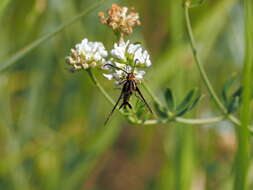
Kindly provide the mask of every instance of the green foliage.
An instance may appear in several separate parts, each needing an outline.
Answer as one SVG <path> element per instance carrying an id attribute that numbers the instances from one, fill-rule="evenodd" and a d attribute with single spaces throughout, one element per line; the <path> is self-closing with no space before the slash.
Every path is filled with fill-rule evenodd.
<path id="1" fill-rule="evenodd" d="M 188 112 L 192 110 L 197 104 L 201 98 L 201 96 L 198 89 L 195 88 L 189 91 L 182 101 L 177 105 L 176 104 L 174 99 L 173 94 L 171 89 L 167 88 L 164 93 L 164 95 L 166 102 L 166 107 L 158 104 L 157 102 L 155 105 L 155 107 L 157 112 L 161 118 L 162 118 L 174 119 L 174 117 L 179 117 L 184 115 Z"/>
<path id="2" fill-rule="evenodd" d="M 175 105 L 174 98 L 172 92 L 172 90 L 168 88 L 164 91 L 166 92 L 164 94 L 166 102 L 168 108 L 172 113 L 175 109 Z"/>
<path id="3" fill-rule="evenodd" d="M 187 94 L 181 93 L 189 90 L 193 86 L 201 86 L 202 91 L 209 96 L 195 67 L 185 28 L 182 1 L 169 0 L 155 1 L 120 1 L 121 5 L 134 6 L 140 14 L 142 25 L 129 39 L 142 42 L 151 53 L 153 65 L 146 74 L 146 82 L 158 97 L 164 97 L 164 104 L 156 103 L 154 107 L 157 113 L 158 119 L 151 115 L 142 101 L 131 99 L 134 110 L 125 111 L 123 118 L 116 111 L 108 126 L 104 127 L 103 123 L 112 106 L 97 89 L 86 72 L 69 73 L 65 69 L 66 65 L 64 61 L 69 49 L 85 37 L 98 41 L 102 41 L 107 47 L 111 47 L 116 38 L 108 28 L 99 24 L 97 13 L 105 10 L 117 1 L 94 1 L 68 0 L 58 1 L 36 0 L 1 0 L 0 5 L 0 20 L 1 24 L 0 37 L 0 159 L 0 189 L 6 190 L 105 189 L 111 190 L 118 189 L 159 189 L 163 190 L 174 189 L 184 190 L 197 188 L 231 190 L 235 178 L 237 189 L 244 185 L 245 168 L 251 168 L 247 164 L 253 160 L 246 153 L 252 144 L 244 130 L 253 119 L 246 114 L 252 113 L 249 100 L 243 103 L 243 92 L 248 96 L 252 88 L 252 81 L 245 80 L 241 86 L 228 80 L 221 91 L 220 83 L 232 72 L 247 73 L 250 69 L 241 70 L 242 56 L 241 47 L 243 35 L 240 30 L 243 19 L 240 15 L 243 11 L 240 0 L 207 0 L 190 13 L 199 53 L 214 89 L 221 93 L 221 99 L 227 110 L 235 115 L 240 114 L 244 128 L 238 132 L 239 147 L 235 168 L 233 165 L 236 148 L 236 137 L 233 129 L 225 122 L 210 124 L 208 128 L 194 127 L 196 125 L 175 124 L 175 117 L 196 118 L 215 113 L 210 101 L 198 103 L 202 97 L 197 89 L 192 89 Z M 108 101 L 114 103 L 119 94 L 119 90 L 113 90 L 113 85 L 101 76 L 101 70 L 94 73 L 107 92 L 113 97 Z M 147 126 L 133 127 L 125 118 L 132 120 L 160 119 L 166 123 Z M 147 101 L 151 104 L 156 101 L 146 95 Z M 248 189 L 252 189 L 252 180 L 248 179 Z M 192 6 L 198 6 L 200 1 L 194 0 Z M 198 104 L 198 112 L 194 109 Z M 252 23 L 252 16 L 248 19 Z M 247 78 L 253 75 L 247 74 Z"/>
<path id="4" fill-rule="evenodd" d="M 169 114 L 168 116 L 168 109 L 167 108 L 163 106 L 158 104 L 159 103 L 155 103 L 154 105 L 157 113 L 159 116 L 159 117 L 164 118 L 168 118 Z"/>
<path id="5" fill-rule="evenodd" d="M 185 114 L 189 111 L 193 109 L 196 105 L 200 99 L 200 94 L 199 94 L 197 89 L 193 89 L 188 92 L 188 93 L 182 101 L 176 108 L 176 116 L 181 116 Z"/>
<path id="6" fill-rule="evenodd" d="M 241 97 L 243 89 L 244 88 L 240 87 L 235 90 L 232 89 L 234 89 L 233 86 L 234 85 L 237 80 L 238 82 L 238 77 L 234 77 L 226 81 L 222 90 L 222 95 L 221 97 L 224 104 L 228 111 L 228 114 L 236 112 L 239 108 L 240 107 Z"/>

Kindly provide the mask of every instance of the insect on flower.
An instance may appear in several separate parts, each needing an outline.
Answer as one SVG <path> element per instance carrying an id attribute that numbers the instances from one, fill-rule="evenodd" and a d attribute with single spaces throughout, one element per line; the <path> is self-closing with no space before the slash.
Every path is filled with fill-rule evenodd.
<path id="1" fill-rule="evenodd" d="M 112 110 L 109 114 L 105 122 L 105 126 L 107 124 L 110 118 L 117 107 L 121 99 L 123 100 L 122 104 L 120 105 L 119 109 L 128 107 L 131 109 L 133 108 L 129 102 L 131 95 L 135 94 L 133 93 L 139 93 L 137 94 L 141 97 L 140 98 L 144 103 L 147 107 L 151 114 L 153 114 L 153 112 L 151 108 L 145 99 L 138 87 L 137 84 L 136 78 L 134 72 L 136 64 L 138 61 L 139 60 L 135 60 L 134 66 L 131 72 L 127 72 L 127 71 L 123 69 L 118 67 L 111 64 L 106 64 L 103 66 L 109 66 L 122 71 L 127 75 L 125 79 L 119 82 L 120 85 L 123 85 L 120 96 L 119 97 L 115 105 Z"/>

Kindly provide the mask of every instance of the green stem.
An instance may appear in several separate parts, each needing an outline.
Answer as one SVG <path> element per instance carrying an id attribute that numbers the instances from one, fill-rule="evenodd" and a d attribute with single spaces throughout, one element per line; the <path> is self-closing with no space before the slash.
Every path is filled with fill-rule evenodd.
<path id="1" fill-rule="evenodd" d="M 175 121 L 179 122 L 177 123 L 188 124 L 193 124 L 197 125 L 210 124 L 219 122 L 225 119 L 225 117 L 223 116 L 219 116 L 217 117 L 205 119 L 187 119 L 179 117 L 175 118 Z"/>
<path id="2" fill-rule="evenodd" d="M 85 71 L 87 71 L 89 75 L 92 80 L 92 81 L 95 85 L 105 97 L 110 103 L 114 105 L 115 103 L 115 102 L 105 90 L 101 85 L 95 76 L 89 68 L 88 70 Z"/>
<path id="3" fill-rule="evenodd" d="M 144 120 L 130 121 L 134 124 L 151 125 L 152 125 L 164 123 L 176 122 L 179 123 L 192 125 L 195 124 L 197 125 L 210 124 L 218 122 L 224 120 L 225 117 L 223 116 L 218 116 L 220 117 L 216 117 L 207 119 L 187 119 L 179 117 L 174 118 L 173 120 L 171 119 L 167 119 L 149 120 Z M 95 85 L 108 101 L 113 105 L 115 104 L 115 102 L 105 90 L 99 82 L 95 76 L 89 68 L 87 71 L 90 77 Z M 153 95 L 152 91 L 145 85 L 145 88 L 154 101 L 159 101 L 157 97 Z M 125 115 L 123 111 L 119 110 L 122 115 Z"/>
<path id="4" fill-rule="evenodd" d="M 190 19 L 189 14 L 189 8 L 192 8 L 191 3 L 190 1 L 186 1 L 184 6 L 186 23 L 189 40 L 193 54 L 194 59 L 196 63 L 197 67 L 204 82 L 210 94 L 214 101 L 217 106 L 228 119 L 233 123 L 238 126 L 241 126 L 241 122 L 234 116 L 230 114 L 228 116 L 228 112 L 226 108 L 222 103 L 214 90 L 208 77 L 203 67 L 203 64 L 202 64 L 197 50 L 195 41 L 193 33 Z M 250 126 L 248 126 L 248 130 L 252 133 L 253 133 L 253 128 L 252 130 Z"/>
<path id="5" fill-rule="evenodd" d="M 235 167 L 236 165 L 236 170 L 234 185 L 234 189 L 240 189 L 242 190 L 247 189 L 247 179 L 249 163 L 249 154 L 250 150 L 249 143 L 249 136 L 247 128 L 249 124 L 250 120 L 250 108 L 251 92 L 252 70 L 253 64 L 252 66 L 253 57 L 252 53 L 253 49 L 253 40 L 252 21 L 253 11 L 252 13 L 253 5 L 252 0 L 244 0 L 244 16 L 245 30 L 244 34 L 245 38 L 245 52 L 244 65 L 243 78 L 242 85 L 244 88 L 242 95 L 241 121 L 242 124 L 240 128 L 237 129 L 238 147 L 236 160 Z"/>
<path id="6" fill-rule="evenodd" d="M 166 119 L 156 120 L 152 120 L 138 121 L 137 125 L 138 124 L 148 125 L 163 124 L 175 121 L 177 123 L 192 125 L 200 125 L 211 124 L 219 122 L 225 119 L 225 117 L 224 116 L 221 116 L 212 118 L 204 119 L 188 119 L 180 117 L 176 117 L 176 118 L 172 120 Z"/>
<path id="7" fill-rule="evenodd" d="M 191 47 L 195 61 L 200 72 L 202 78 L 210 94 L 214 100 L 214 101 L 216 104 L 224 114 L 227 114 L 227 110 L 218 97 L 214 90 L 206 73 L 203 67 L 199 57 L 194 38 L 191 24 L 189 14 L 189 10 L 190 6 L 191 6 L 189 1 L 188 0 L 185 4 L 185 16 L 187 28 L 189 39 Z"/>

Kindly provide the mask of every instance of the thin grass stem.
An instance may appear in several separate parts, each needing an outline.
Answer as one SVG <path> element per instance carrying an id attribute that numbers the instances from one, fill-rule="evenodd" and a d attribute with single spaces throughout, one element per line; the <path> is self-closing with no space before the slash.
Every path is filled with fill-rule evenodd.
<path id="1" fill-rule="evenodd" d="M 89 7 L 82 12 L 71 19 L 65 23 L 61 25 L 53 31 L 51 33 L 47 34 L 40 38 L 36 40 L 30 44 L 26 46 L 19 51 L 8 59 L 8 60 L 1 63 L 0 66 L 0 71 L 1 71 L 7 68 L 15 63 L 26 55 L 37 47 L 55 36 L 59 33 L 61 32 L 72 24 L 74 23 L 84 16 L 88 14 L 103 4 L 105 0 L 101 0 Z"/>

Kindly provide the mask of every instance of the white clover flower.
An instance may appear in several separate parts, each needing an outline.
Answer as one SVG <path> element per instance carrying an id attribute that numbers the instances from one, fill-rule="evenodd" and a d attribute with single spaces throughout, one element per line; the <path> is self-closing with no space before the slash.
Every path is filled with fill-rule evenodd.
<path id="1" fill-rule="evenodd" d="M 146 50 L 141 47 L 141 44 L 130 44 L 130 42 L 128 40 L 127 42 L 123 42 L 117 43 L 114 44 L 114 49 L 111 50 L 111 54 L 114 59 L 118 62 L 131 65 L 132 67 L 136 61 L 136 67 L 150 67 L 152 64 L 150 58 L 150 56 Z"/>
<path id="2" fill-rule="evenodd" d="M 74 70 L 87 69 L 91 67 L 95 67 L 101 65 L 102 65 L 106 62 L 105 58 L 108 56 L 108 52 L 106 50 L 104 46 L 101 42 L 89 42 L 88 39 L 85 38 L 82 42 L 76 45 L 75 48 L 71 49 L 71 55 L 67 57 L 66 58 L 66 62 L 70 64 L 73 68 L 72 69 Z"/>
<path id="3" fill-rule="evenodd" d="M 134 70 L 135 80 L 140 82 L 143 78 L 145 74 L 145 71 L 138 69 L 141 68 L 149 67 L 152 65 L 150 60 L 150 56 L 147 51 L 148 50 L 143 49 L 140 44 L 132 44 L 131 45 L 129 41 L 125 42 L 115 43 L 113 48 L 110 53 L 111 53 L 111 59 L 105 63 L 106 66 L 102 68 L 111 72 L 108 74 L 102 74 L 109 80 L 115 80 L 117 84 L 126 79 L 127 75 L 127 73 L 131 73 L 134 66 Z"/>
<path id="4" fill-rule="evenodd" d="M 145 74 L 145 71 L 141 70 L 139 72 L 138 70 L 135 74 L 136 81 L 137 80 L 139 81 L 142 80 Z"/>
<path id="5" fill-rule="evenodd" d="M 104 69 L 109 71 L 111 73 L 109 74 L 105 74 L 104 72 L 103 76 L 107 78 L 109 80 L 115 80 L 115 84 L 120 84 L 120 82 L 126 79 L 127 75 L 127 73 L 131 73 L 133 68 L 129 65 L 125 64 L 123 64 L 116 62 L 108 61 L 106 66 L 103 67 Z M 138 70 L 136 67 L 134 70 L 135 80 L 140 83 L 143 78 L 145 73 L 146 72 L 142 70 Z M 121 69 L 113 68 L 112 66 L 115 66 L 119 68 Z M 122 69 L 124 70 L 119 70 Z M 111 66 L 109 65 L 113 65 Z M 127 72 L 124 72 L 125 71 Z"/>
<path id="6" fill-rule="evenodd" d="M 121 42 L 117 44 L 116 42 L 114 45 L 114 49 L 111 50 L 111 52 L 112 56 L 125 62 L 126 60 L 127 62 L 126 51 L 129 44 L 129 42 L 128 40 L 125 44 L 125 42 Z"/>

